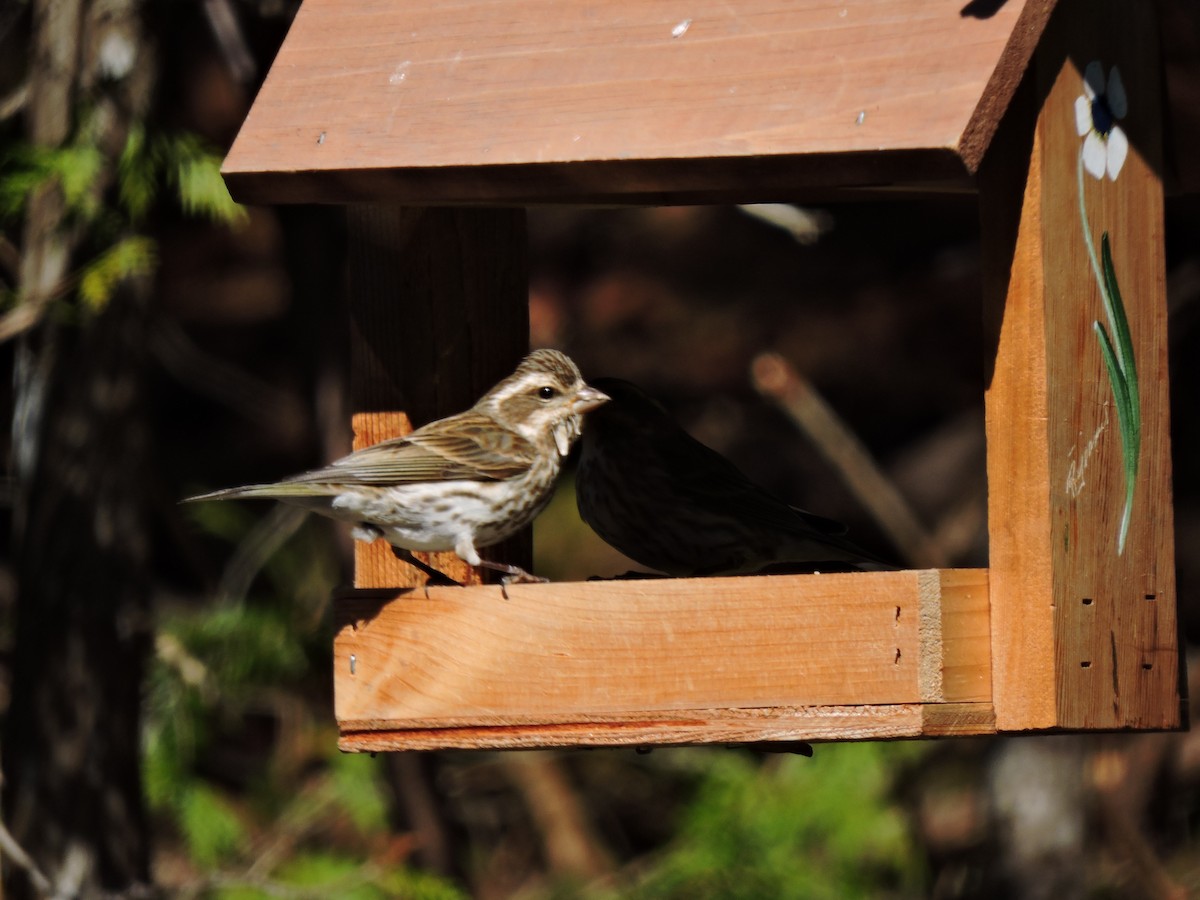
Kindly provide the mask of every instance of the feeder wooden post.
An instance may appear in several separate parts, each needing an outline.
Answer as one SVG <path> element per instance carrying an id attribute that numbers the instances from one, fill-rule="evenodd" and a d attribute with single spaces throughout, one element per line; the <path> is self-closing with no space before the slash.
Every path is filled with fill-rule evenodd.
<path id="1" fill-rule="evenodd" d="M 351 406 L 355 449 L 406 434 L 416 425 L 469 408 L 485 390 L 509 374 L 528 349 L 528 285 L 524 210 L 514 209 L 421 209 L 379 204 L 349 206 L 351 350 Z M 385 542 L 355 543 L 355 588 L 388 588 L 424 584 L 425 574 L 395 558 Z M 438 569 L 459 582 L 480 583 L 480 574 L 449 552 L 424 555 Z M 490 558 L 529 567 L 531 544 L 528 533 L 490 551 Z"/>
<path id="2" fill-rule="evenodd" d="M 1022 88 L 990 150 L 979 177 L 985 261 L 985 306 L 993 343 L 986 399 L 994 704 L 999 731 L 1050 728 L 1165 728 L 1180 724 L 1168 416 L 1160 78 L 1154 5 L 1116 0 L 1064 0 L 1055 10 Z M 1114 380 L 1101 350 L 1105 333 L 1120 355 L 1119 343 L 1085 239 L 1086 228 L 1102 270 L 1102 233 L 1110 237 L 1113 269 L 1130 331 L 1137 386 L 1133 414 L 1140 414 L 1140 439 L 1127 538 L 1119 544 L 1127 490 L 1125 462 L 1132 449 L 1122 432 L 1134 426 L 1117 408 Z M 1100 179 L 1080 167 L 1085 136 L 1078 134 L 1076 108 L 1080 96 L 1090 117 L 1083 74 L 1097 63 L 1108 83 L 1115 65 L 1127 96 L 1127 113 L 1117 98 L 1108 98 L 1131 147 L 1118 172 L 1111 162 Z"/>

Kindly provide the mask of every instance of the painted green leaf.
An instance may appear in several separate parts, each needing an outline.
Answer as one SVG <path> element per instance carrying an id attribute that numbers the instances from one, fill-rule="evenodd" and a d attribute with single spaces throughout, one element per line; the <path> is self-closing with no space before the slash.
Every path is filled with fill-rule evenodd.
<path id="1" fill-rule="evenodd" d="M 1134 443 L 1137 439 L 1131 420 L 1135 415 L 1136 400 L 1131 394 L 1129 385 L 1122 372 L 1116 352 L 1105 328 L 1097 321 L 1092 324 L 1097 334 L 1112 388 L 1117 411 L 1118 425 L 1121 435 L 1124 465 L 1125 501 L 1118 538 L 1118 554 L 1123 553 L 1132 511 L 1132 503 L 1136 481 L 1137 459 L 1138 450 Z"/>
<path id="2" fill-rule="evenodd" d="M 1128 424 L 1130 433 L 1127 440 L 1123 433 L 1123 438 L 1127 451 L 1132 450 L 1132 454 L 1127 456 L 1127 468 L 1132 470 L 1130 477 L 1136 475 L 1140 454 L 1141 418 L 1139 388 L 1131 333 L 1112 259 L 1108 232 L 1102 234 L 1101 251 L 1103 270 L 1111 308 L 1110 312 L 1115 334 L 1117 356 L 1121 364 L 1121 370 L 1127 385 L 1130 404 Z"/>

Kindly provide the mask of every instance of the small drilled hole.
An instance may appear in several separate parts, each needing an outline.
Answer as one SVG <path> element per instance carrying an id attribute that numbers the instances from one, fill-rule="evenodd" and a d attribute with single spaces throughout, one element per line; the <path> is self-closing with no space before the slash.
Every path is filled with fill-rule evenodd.
<path id="1" fill-rule="evenodd" d="M 1142 669 L 1147 671 L 1152 670 L 1154 664 L 1147 662 L 1141 664 Z"/>
<path id="2" fill-rule="evenodd" d="M 1080 666 L 1081 664 L 1081 668 L 1090 668 L 1092 662 L 1088 661 L 1081 661 Z"/>
<path id="3" fill-rule="evenodd" d="M 1145 599 L 1148 601 L 1155 601 L 1158 595 L 1150 593 L 1145 594 Z"/>
<path id="4" fill-rule="evenodd" d="M 1082 600 L 1082 605 L 1089 606 L 1093 604 L 1093 598 L 1089 597 L 1083 597 Z"/>

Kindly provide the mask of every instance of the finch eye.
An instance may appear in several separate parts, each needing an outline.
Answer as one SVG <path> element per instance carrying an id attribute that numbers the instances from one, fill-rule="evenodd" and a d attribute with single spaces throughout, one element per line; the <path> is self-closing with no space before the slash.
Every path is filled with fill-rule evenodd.
<path id="1" fill-rule="evenodd" d="M 538 397 L 544 400 L 548 400 L 558 395 L 559 392 L 554 388 L 549 386 L 544 386 L 539 388 L 537 393 Z"/>

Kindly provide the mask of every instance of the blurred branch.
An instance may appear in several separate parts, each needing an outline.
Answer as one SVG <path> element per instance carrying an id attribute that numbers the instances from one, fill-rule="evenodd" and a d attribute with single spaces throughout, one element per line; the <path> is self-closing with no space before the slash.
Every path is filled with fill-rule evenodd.
<path id="1" fill-rule="evenodd" d="M 222 872 L 190 884 L 180 891 L 181 896 L 193 897 L 206 895 L 214 889 L 252 888 L 273 897 L 313 900 L 334 896 L 347 896 L 356 889 L 378 882 L 387 871 L 376 862 L 368 861 L 359 866 L 355 872 L 335 881 L 323 884 L 317 889 L 273 881 L 270 876 L 279 865 L 294 854 L 297 847 L 325 825 L 325 816 L 340 803 L 336 788 L 327 777 L 302 787 L 290 805 L 275 822 L 272 830 L 260 844 L 261 849 L 251 864 L 239 875 Z"/>
<path id="2" fill-rule="evenodd" d="M 160 661 L 175 671 L 183 683 L 197 690 L 206 700 L 211 701 L 217 692 L 217 688 L 206 665 L 190 653 L 184 645 L 173 635 L 160 631 L 155 640 L 155 652 Z"/>
<path id="3" fill-rule="evenodd" d="M 15 839 L 1 820 L 0 822 L 0 853 L 28 875 L 31 883 L 36 891 L 47 897 L 57 897 L 58 895 L 49 879 L 37 866 Z"/>
<path id="4" fill-rule="evenodd" d="M 938 520 L 932 534 L 932 540 L 946 560 L 955 560 L 960 558 L 970 550 L 976 537 L 986 525 L 986 504 L 983 498 L 974 495 L 966 498 L 962 502 L 946 511 Z"/>
<path id="5" fill-rule="evenodd" d="M 42 319 L 49 305 L 47 301 L 41 302 L 24 302 L 0 317 L 0 344 L 33 329 Z"/>
<path id="6" fill-rule="evenodd" d="M 19 336 L 35 327 L 42 321 L 52 302 L 64 296 L 78 284 L 78 277 L 66 277 L 44 290 L 22 297 L 18 293 L 18 305 L 0 317 L 0 344 Z M 15 263 L 19 280 L 22 261 L 20 253 L 14 245 L 5 241 L 6 246 L 0 246 L 0 263 L 7 269 L 11 263 Z"/>
<path id="7" fill-rule="evenodd" d="M 256 75 L 256 64 L 247 44 L 235 11 L 230 0 L 204 0 L 204 10 L 225 63 L 230 73 L 239 84 L 249 84 Z"/>
<path id="8" fill-rule="evenodd" d="M 1109 746 L 1094 753 L 1090 759 L 1089 772 L 1104 824 L 1113 846 L 1130 862 L 1140 894 L 1150 900 L 1186 900 L 1190 892 L 1169 875 L 1138 822 L 1138 814 L 1148 806 L 1154 793 L 1154 776 L 1161 768 L 1162 760 L 1174 743 L 1174 735 L 1148 735 L 1114 738 Z"/>
<path id="9" fill-rule="evenodd" d="M 151 349 L 158 363 L 182 384 L 199 394 L 224 404 L 249 421 L 259 423 L 268 418 L 271 410 L 292 404 L 290 396 L 218 357 L 199 348 L 175 321 L 159 320 L 154 326 L 151 335 Z"/>
<path id="10" fill-rule="evenodd" d="M 612 860 L 589 824 L 584 808 L 555 757 L 536 752 L 514 752 L 504 756 L 503 763 L 507 774 L 521 793 L 540 833 L 546 860 L 551 871 L 595 879 L 610 875 L 614 867 Z"/>
<path id="11" fill-rule="evenodd" d="M 66 296 L 80 284 L 80 274 L 76 272 L 67 274 L 57 282 L 41 291 L 19 297 L 19 304 L 0 318 L 0 343 L 12 339 L 37 326 L 45 316 L 53 302 Z M 0 264 L 7 265 L 9 258 L 6 250 L 0 247 Z M 18 253 L 17 262 L 22 263 L 18 252 L 14 246 L 13 252 Z"/>
<path id="12" fill-rule="evenodd" d="M 438 807 L 438 800 L 431 787 L 424 763 L 428 761 L 429 755 L 410 751 L 385 754 L 385 769 L 390 784 L 402 808 L 409 827 L 415 837 L 415 851 L 417 859 L 423 868 L 443 876 L 452 874 L 452 856 L 449 838 Z"/>
<path id="13" fill-rule="evenodd" d="M 871 514 L 908 562 L 916 567 L 944 567 L 948 559 L 918 520 L 915 514 L 891 481 L 880 469 L 861 442 L 821 397 L 814 386 L 777 354 L 761 354 L 752 362 L 752 377 L 756 388 L 781 408 L 837 471 L 849 489 Z"/>
<path id="14" fill-rule="evenodd" d="M 277 503 L 265 517 L 260 520 L 239 544 L 222 574 L 217 591 L 218 604 L 239 602 L 245 598 L 254 579 L 270 559 L 299 529 L 308 515 L 308 511 L 298 507 Z"/>
<path id="15" fill-rule="evenodd" d="M 22 297 L 18 294 L 19 304 L 0 317 L 0 343 L 10 340 L 37 326 L 45 316 L 52 302 L 65 296 L 79 284 L 78 274 L 70 274 L 43 290 Z M 0 246 L 0 264 L 7 268 L 14 260 L 19 270 L 23 262 L 20 253 L 14 245 L 5 242 L 8 247 Z"/>
<path id="16" fill-rule="evenodd" d="M 333 791 L 308 788 L 302 790 L 290 809 L 275 823 L 273 833 L 265 846 L 243 874 L 241 879 L 243 884 L 259 885 L 265 882 L 268 874 L 293 853 L 296 847 L 321 824 L 322 817 L 336 805 L 336 795 Z"/>
<path id="17" fill-rule="evenodd" d="M 29 98 L 29 82 L 23 82 L 2 98 L 0 98 L 0 122 L 4 121 L 17 115 L 25 109 Z"/>

